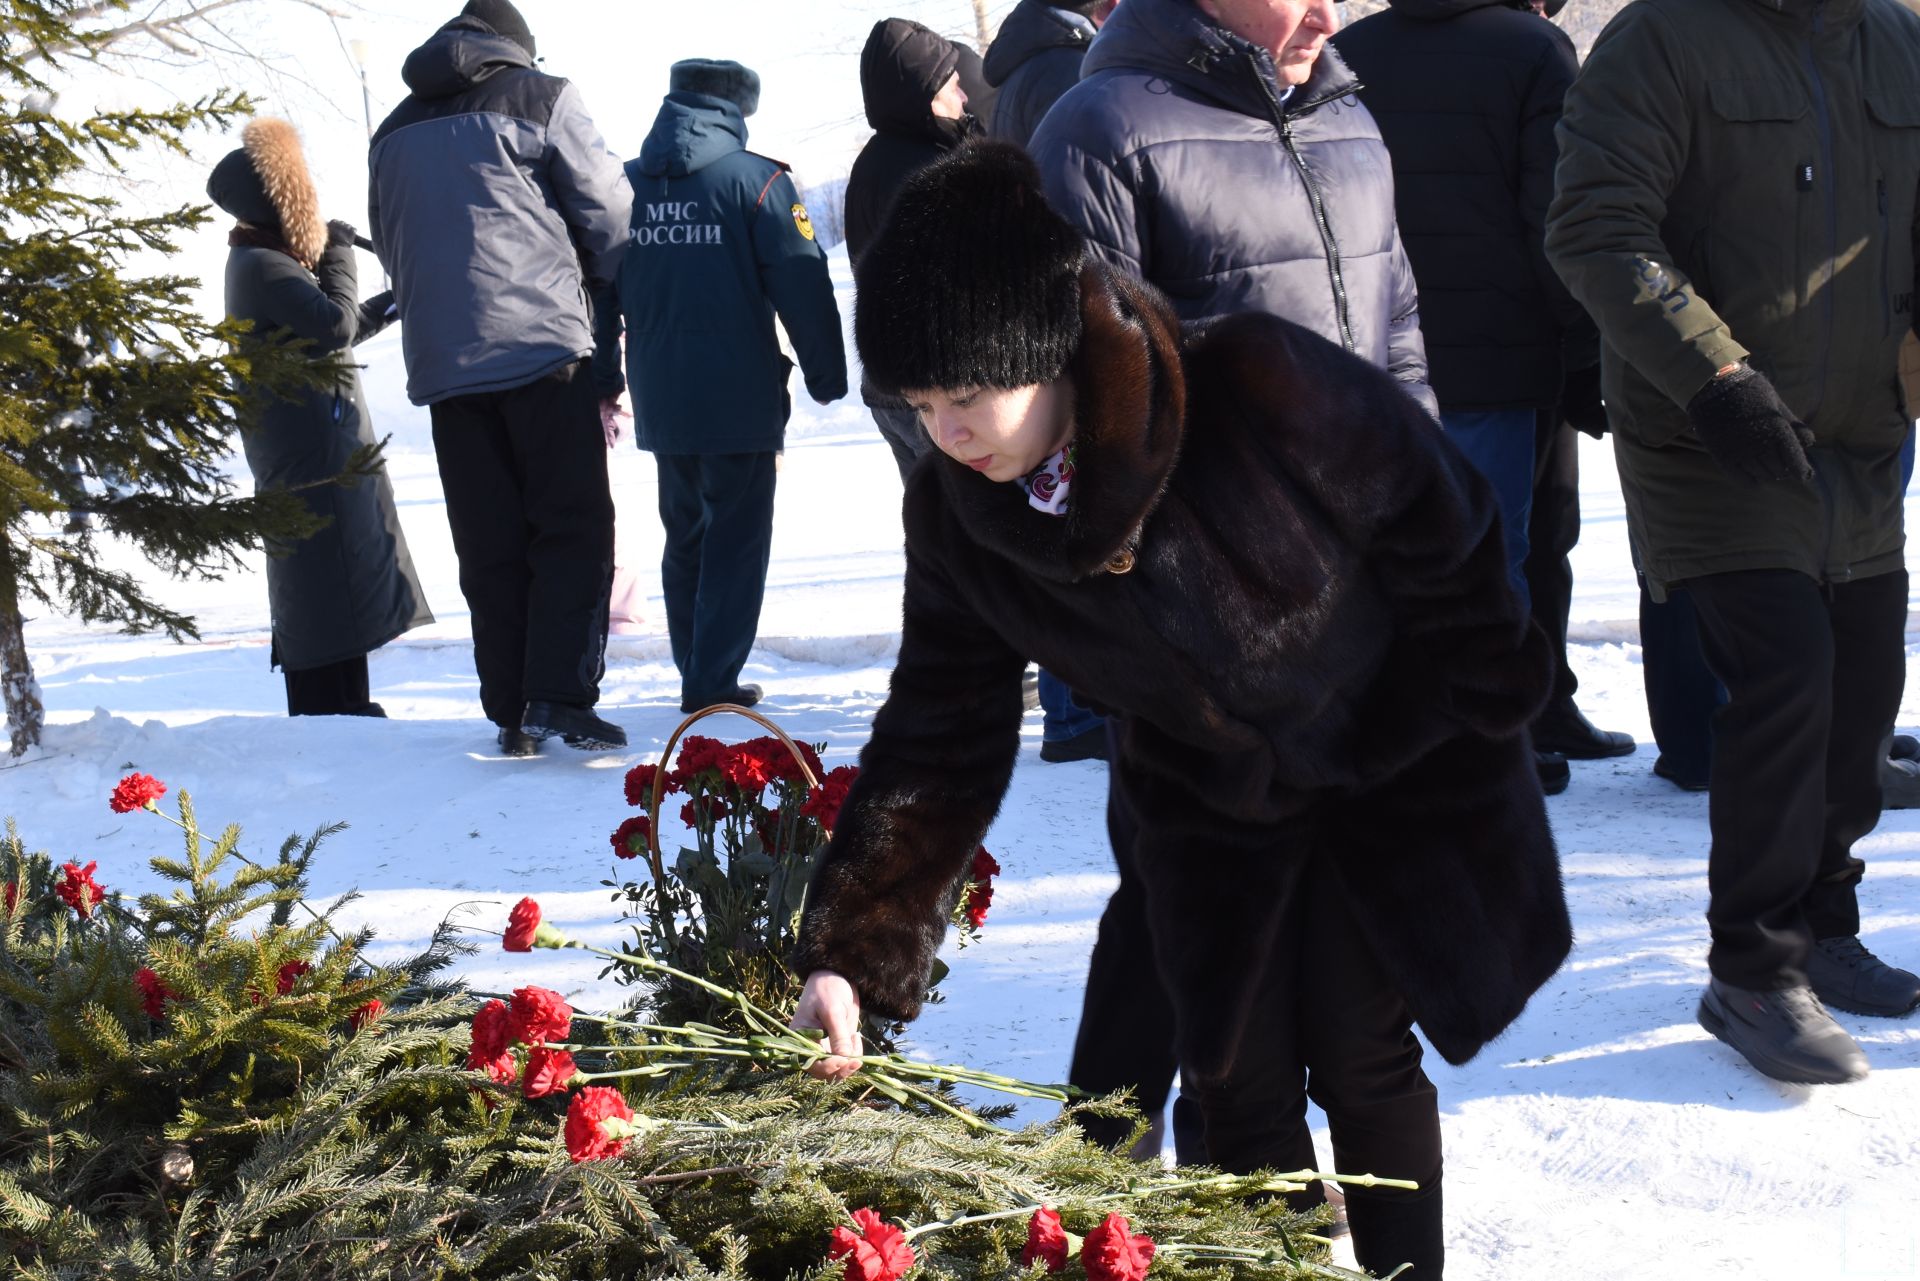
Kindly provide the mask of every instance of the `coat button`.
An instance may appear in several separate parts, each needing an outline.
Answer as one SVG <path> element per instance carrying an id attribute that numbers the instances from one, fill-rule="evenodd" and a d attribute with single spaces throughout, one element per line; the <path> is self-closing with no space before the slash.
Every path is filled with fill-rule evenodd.
<path id="1" fill-rule="evenodd" d="M 1109 572 L 1115 574 L 1125 574 L 1131 571 L 1135 565 L 1135 555 L 1132 550 L 1123 548 L 1108 560 L 1106 567 Z"/>

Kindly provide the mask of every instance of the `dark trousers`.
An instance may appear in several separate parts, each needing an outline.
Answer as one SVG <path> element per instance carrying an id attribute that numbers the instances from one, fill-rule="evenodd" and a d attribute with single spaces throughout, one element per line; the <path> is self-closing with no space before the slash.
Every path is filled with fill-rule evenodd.
<path id="1" fill-rule="evenodd" d="M 454 397 L 430 406 L 436 452 L 459 569 L 460 585 L 470 611 L 476 664 L 484 713 L 498 726 L 518 728 L 528 700 L 592 707 L 597 701 L 604 665 L 614 546 L 606 447 L 587 364 L 580 362 L 516 389 Z"/>
<path id="2" fill-rule="evenodd" d="M 1881 800 L 1879 768 L 1903 691 L 1908 578 L 1904 570 L 1826 587 L 1793 570 L 1751 570 L 1688 579 L 1709 664 L 1728 689 L 1729 701 L 1716 715 L 1710 798 L 1710 969 L 1723 982 L 1760 991 L 1805 984 L 1805 957 L 1812 939 L 1855 934 L 1860 929 L 1856 891 L 1865 867 L 1850 851 L 1878 822 Z"/>
<path id="3" fill-rule="evenodd" d="M 1234 1070 L 1224 1080 L 1184 1079 L 1182 1100 L 1199 1113 L 1208 1161 L 1230 1171 L 1319 1169 L 1305 1116 L 1309 1098 L 1329 1114 L 1335 1169 L 1418 1180 L 1422 1194 L 1347 1188 L 1349 1215 L 1361 1261 L 1385 1273 L 1402 1262 L 1417 1262 L 1421 1276 L 1440 1276 L 1440 1131 L 1435 1091 L 1421 1069 L 1421 1048 L 1411 1032 L 1411 1012 L 1362 943 L 1331 877 L 1303 861 L 1291 886 L 1282 951 L 1247 961 L 1263 973 L 1265 1016 L 1256 1023 Z M 1069 1076 L 1071 1084 L 1096 1095 L 1128 1088 L 1149 1117 L 1163 1109 L 1177 1065 L 1175 1012 L 1154 960 L 1144 886 L 1133 853 L 1139 824 L 1120 786 L 1110 783 L 1107 821 L 1121 880 L 1100 921 Z M 1094 1122 L 1086 1127 L 1096 1142 L 1117 1143 L 1126 1136 L 1120 1127 Z M 1318 1185 L 1295 1201 L 1309 1204 L 1322 1198 Z"/>
<path id="4" fill-rule="evenodd" d="M 323 666 L 298 671 L 283 670 L 289 716 L 362 715 L 372 714 L 367 656 L 362 655 Z"/>
<path id="5" fill-rule="evenodd" d="M 1659 755 L 1675 778 L 1697 783 L 1709 779 L 1714 753 L 1714 716 L 1727 701 L 1727 691 L 1709 665 L 1700 634 L 1694 599 L 1684 588 L 1671 592 L 1665 602 L 1654 601 L 1642 577 L 1640 587 L 1639 622 L 1642 647 L 1642 677 L 1652 731 Z"/>
<path id="6" fill-rule="evenodd" d="M 683 702 L 703 702 L 733 692 L 756 636 L 770 558 L 777 454 L 761 452 L 740 454 L 655 454 L 659 481 L 659 509 L 666 536 L 662 575 L 671 651 L 682 680 Z"/>
<path id="7" fill-rule="evenodd" d="M 1556 664 L 1553 694 L 1548 707 L 1571 705 L 1579 684 L 1565 656 L 1574 580 L 1570 556 L 1580 537 L 1578 432 L 1562 420 L 1556 411 L 1543 411 L 1536 416 L 1533 492 L 1528 521 L 1528 552 L 1524 567 L 1533 617 L 1547 635 Z"/>
<path id="8" fill-rule="evenodd" d="M 903 482 L 919 458 L 933 448 L 932 443 L 920 421 L 918 414 L 909 408 L 883 405 L 868 405 L 880 433 L 892 452 Z"/>

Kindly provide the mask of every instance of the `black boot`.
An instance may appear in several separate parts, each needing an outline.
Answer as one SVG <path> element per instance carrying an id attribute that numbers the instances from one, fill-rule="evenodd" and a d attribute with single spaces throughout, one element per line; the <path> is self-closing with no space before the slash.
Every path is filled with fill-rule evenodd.
<path id="1" fill-rule="evenodd" d="M 625 730 L 597 716 L 590 708 L 566 704 L 535 701 L 528 704 L 522 719 L 521 732 L 532 739 L 541 740 L 557 735 L 569 746 L 584 751 L 599 751 L 626 747 L 628 741 Z"/>
<path id="2" fill-rule="evenodd" d="M 1636 750 L 1636 742 L 1630 735 L 1621 732 L 1600 730 L 1591 723 L 1571 700 L 1550 705 L 1533 724 L 1532 731 L 1534 744 L 1538 751 L 1557 753 L 1571 760 L 1592 760 L 1628 755 Z"/>
<path id="3" fill-rule="evenodd" d="M 1358 1264 L 1373 1276 L 1385 1277 L 1403 1265 L 1412 1265 L 1401 1276 L 1408 1281 L 1441 1281 L 1445 1256 L 1442 1184 L 1438 1178 L 1414 1192 L 1343 1185 L 1347 1217 Z"/>
<path id="4" fill-rule="evenodd" d="M 1535 754 L 1538 777 L 1544 794 L 1548 796 L 1558 795 L 1566 790 L 1570 783 L 1571 771 L 1566 757 L 1560 753 L 1536 750 Z"/>

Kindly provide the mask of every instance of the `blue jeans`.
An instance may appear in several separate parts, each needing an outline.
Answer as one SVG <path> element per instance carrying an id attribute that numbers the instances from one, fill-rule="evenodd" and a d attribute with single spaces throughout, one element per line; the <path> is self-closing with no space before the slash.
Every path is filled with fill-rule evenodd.
<path id="1" fill-rule="evenodd" d="M 1082 707 L 1074 701 L 1066 684 L 1042 667 L 1038 674 L 1038 693 L 1043 713 L 1043 742 L 1064 742 L 1104 726 L 1104 718 Z"/>
<path id="2" fill-rule="evenodd" d="M 1483 411 L 1442 411 L 1441 420 L 1445 433 L 1493 487 L 1503 523 L 1509 577 L 1522 603 L 1530 608 L 1530 594 L 1524 571 L 1528 553 L 1528 533 L 1534 478 L 1535 410 L 1522 409 Z"/>

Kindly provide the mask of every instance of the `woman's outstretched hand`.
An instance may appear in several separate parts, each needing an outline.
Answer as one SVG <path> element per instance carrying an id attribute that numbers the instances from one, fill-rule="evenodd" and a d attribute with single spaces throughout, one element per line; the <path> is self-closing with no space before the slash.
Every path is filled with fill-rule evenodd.
<path id="1" fill-rule="evenodd" d="M 854 1057 L 864 1053 L 859 1029 L 861 1009 L 858 993 L 846 978 L 830 970 L 815 970 L 808 976 L 789 1025 L 797 1029 L 817 1029 L 825 1031 L 828 1055 L 808 1068 L 809 1074 L 824 1080 L 843 1080 L 851 1076 L 860 1066 Z"/>

